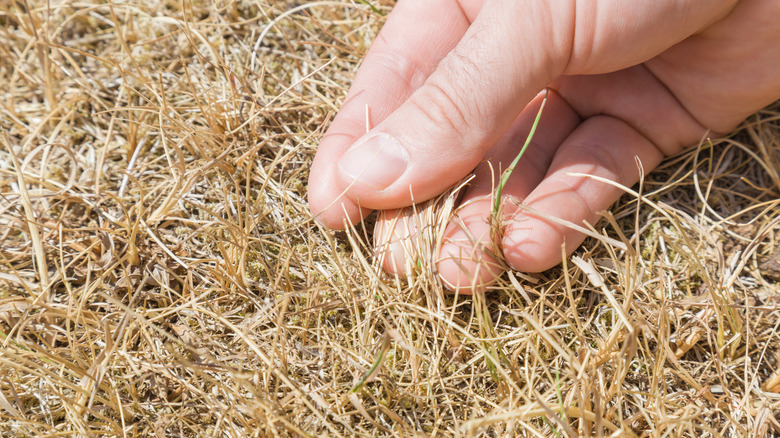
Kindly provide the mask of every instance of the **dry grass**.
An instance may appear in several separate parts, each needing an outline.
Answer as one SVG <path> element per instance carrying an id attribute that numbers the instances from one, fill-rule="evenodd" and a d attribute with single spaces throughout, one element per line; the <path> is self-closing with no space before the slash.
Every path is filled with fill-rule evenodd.
<path id="1" fill-rule="evenodd" d="M 569 435 L 763 436 L 780 434 L 780 373 L 775 372 L 780 354 L 780 207 L 780 105 L 757 114 L 729 139 L 707 144 L 671 159 L 644 181 L 642 202 L 629 194 L 597 228 L 626 249 L 593 237 L 561 267 L 537 276 L 509 275 L 490 293 L 472 298 L 446 296 L 426 268 L 407 279 L 387 278 L 370 255 L 368 227 L 336 235 L 317 228 L 306 211 L 305 180 L 320 135 L 338 106 L 363 53 L 384 19 L 365 4 L 346 0 L 309 3 L 289 15 L 296 1 L 127 0 L 122 2 L 10 0 L 0 4 L 0 310 L 0 435 L 66 436 L 466 435 L 564 436 Z M 375 362 L 380 364 L 370 381 L 352 391 Z M 391 5 L 373 1 L 385 13 Z"/>

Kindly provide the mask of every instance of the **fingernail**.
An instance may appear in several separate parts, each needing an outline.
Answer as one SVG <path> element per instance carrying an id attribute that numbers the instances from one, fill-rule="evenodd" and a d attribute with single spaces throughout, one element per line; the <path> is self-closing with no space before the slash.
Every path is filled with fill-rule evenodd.
<path id="1" fill-rule="evenodd" d="M 400 143 L 388 134 L 370 134 L 360 140 L 342 156 L 338 163 L 339 170 L 346 181 L 355 182 L 380 190 L 387 188 L 405 172 L 409 162 L 408 155 Z"/>

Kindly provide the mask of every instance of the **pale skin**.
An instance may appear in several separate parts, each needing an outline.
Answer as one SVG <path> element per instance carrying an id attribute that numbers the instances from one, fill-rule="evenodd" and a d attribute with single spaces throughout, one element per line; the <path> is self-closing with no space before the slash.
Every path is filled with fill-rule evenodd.
<path id="1" fill-rule="evenodd" d="M 533 273 L 553 267 L 584 240 L 582 233 L 544 218 L 553 216 L 575 224 L 592 223 L 623 193 L 616 187 L 577 174 L 590 174 L 631 187 L 640 177 L 636 161 L 648 172 L 666 157 L 709 137 L 727 134 L 752 113 L 780 98 L 780 0 L 623 1 L 569 0 L 400 0 L 365 58 L 343 106 L 321 142 L 310 174 L 309 201 L 317 221 L 335 230 L 359 221 L 373 210 L 381 210 L 375 235 L 388 272 L 402 273 L 407 265 L 403 240 L 416 230 L 404 223 L 409 206 L 437 196 L 471 173 L 475 175 L 460 199 L 462 207 L 450 223 L 436 262 L 440 278 L 451 290 L 466 293 L 484 289 L 507 268 Z M 525 139 L 542 100 L 538 93 L 548 87 L 551 93 L 531 146 L 504 189 L 500 239 L 494 242 L 490 231 L 491 195 L 500 170 L 508 166 Z M 502 251 L 503 262 L 498 262 L 491 251 Z M 372 129 L 366 134 L 366 107 Z M 521 202 L 539 214 L 517 208 Z"/>

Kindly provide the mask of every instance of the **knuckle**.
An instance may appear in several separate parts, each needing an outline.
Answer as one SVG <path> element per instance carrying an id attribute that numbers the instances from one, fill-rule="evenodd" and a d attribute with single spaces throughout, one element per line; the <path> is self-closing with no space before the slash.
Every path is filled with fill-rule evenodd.
<path id="1" fill-rule="evenodd" d="M 592 140 L 582 144 L 580 149 L 581 161 L 592 163 L 595 175 L 623 184 L 627 184 L 631 182 L 631 178 L 628 178 L 628 173 L 632 169 L 624 167 L 618 157 L 625 152 L 619 147 L 609 142 Z M 621 131 L 626 132 L 630 131 L 632 136 L 640 135 L 636 130 L 623 120 L 612 116 L 604 115 L 600 115 L 589 118 L 586 122 L 594 126 L 601 125 L 603 129 L 609 129 L 613 132 Z"/>
<path id="2" fill-rule="evenodd" d="M 470 131 L 469 118 L 467 117 L 463 108 L 464 104 L 461 100 L 454 97 L 452 92 L 446 90 L 442 87 L 430 81 L 420 92 L 413 95 L 409 102 L 438 130 L 442 130 L 451 132 L 459 139 L 464 139 L 468 137 Z"/>
<path id="3" fill-rule="evenodd" d="M 373 65 L 382 70 L 384 74 L 392 76 L 401 83 L 405 85 L 411 90 L 415 90 L 423 85 L 428 75 L 428 69 L 407 55 L 402 54 L 390 49 L 372 53 L 370 62 L 365 63 Z"/>

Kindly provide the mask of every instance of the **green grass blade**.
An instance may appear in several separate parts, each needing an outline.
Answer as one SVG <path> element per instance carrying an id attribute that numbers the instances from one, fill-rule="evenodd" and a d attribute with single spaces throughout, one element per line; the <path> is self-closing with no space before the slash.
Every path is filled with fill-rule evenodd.
<path id="1" fill-rule="evenodd" d="M 494 201 L 493 212 L 494 217 L 498 218 L 501 201 L 501 196 L 503 189 L 514 170 L 530 144 L 534 136 L 549 95 L 549 90 L 545 90 L 545 96 L 543 100 L 527 138 L 522 148 L 511 164 L 502 174 L 502 176 L 497 188 Z"/>
<path id="2" fill-rule="evenodd" d="M 358 2 L 366 5 L 369 6 L 370 9 L 377 14 L 381 16 L 384 16 L 384 14 L 377 8 L 367 0 L 358 0 Z"/>
<path id="3" fill-rule="evenodd" d="M 384 360 L 386 354 L 390 348 L 390 337 L 386 334 L 385 334 L 382 347 L 375 361 L 372 365 L 368 371 L 358 383 L 352 388 L 350 392 L 354 393 L 359 391 L 368 381 L 377 375 L 379 371 Z"/>

